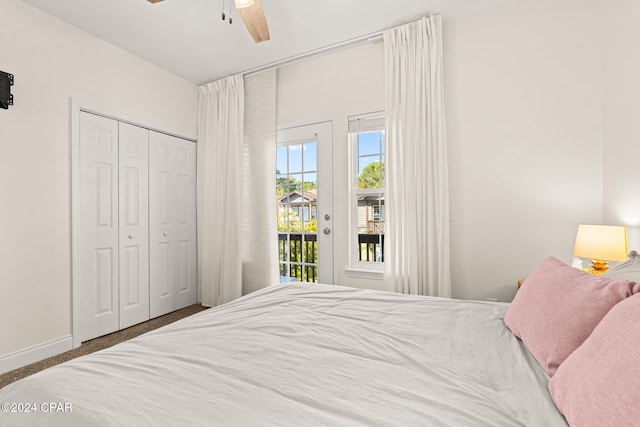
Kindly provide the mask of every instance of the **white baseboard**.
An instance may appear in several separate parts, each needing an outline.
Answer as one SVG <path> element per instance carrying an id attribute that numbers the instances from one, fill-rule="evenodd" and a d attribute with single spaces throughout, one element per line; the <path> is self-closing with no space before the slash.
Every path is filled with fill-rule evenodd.
<path id="1" fill-rule="evenodd" d="M 73 349 L 72 342 L 72 336 L 70 335 L 44 343 L 13 353 L 0 357 L 0 374 L 31 364 Z"/>

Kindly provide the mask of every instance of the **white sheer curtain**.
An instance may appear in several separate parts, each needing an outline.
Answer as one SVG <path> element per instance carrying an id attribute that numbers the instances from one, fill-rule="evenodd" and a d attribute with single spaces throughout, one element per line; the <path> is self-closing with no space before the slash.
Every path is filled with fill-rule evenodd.
<path id="1" fill-rule="evenodd" d="M 387 128 L 386 188 L 385 277 L 390 287 L 397 292 L 447 297 L 451 297 L 448 180 L 443 88 L 443 70 L 441 16 L 435 15 L 383 32 L 386 70 L 386 106 Z"/>
<path id="2" fill-rule="evenodd" d="M 276 226 L 276 96 L 276 70 L 272 69 L 258 74 L 245 77 L 244 196 L 243 282 L 243 290 L 245 294 L 279 282 L 278 256 L 278 238 Z"/>
<path id="3" fill-rule="evenodd" d="M 198 252 L 198 277 L 201 301 L 204 306 L 215 306 L 232 300 L 242 295 L 242 232 L 243 162 L 244 84 L 242 75 L 235 75 L 199 87 L 197 160 Z"/>

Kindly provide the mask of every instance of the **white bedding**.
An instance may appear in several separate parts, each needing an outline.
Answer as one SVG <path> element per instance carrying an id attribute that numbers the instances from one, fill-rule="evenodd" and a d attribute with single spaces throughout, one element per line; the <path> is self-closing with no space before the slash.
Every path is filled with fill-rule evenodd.
<path id="1" fill-rule="evenodd" d="M 216 308 L 207 310 L 117 346 L 50 368 L 0 390 L 0 425 L 84 426 L 103 425 L 140 426 L 315 426 L 563 426 L 567 424 L 552 402 L 547 390 L 548 376 L 502 322 L 508 304 L 465 301 L 402 295 L 334 286 L 297 284 L 271 287 Z M 7 404 L 28 404 L 35 412 L 24 413 L 6 412 Z"/>

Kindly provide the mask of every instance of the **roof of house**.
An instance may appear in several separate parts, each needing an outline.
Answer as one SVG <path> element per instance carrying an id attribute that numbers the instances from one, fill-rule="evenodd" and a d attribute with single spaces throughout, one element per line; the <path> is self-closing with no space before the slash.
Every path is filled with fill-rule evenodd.
<path id="1" fill-rule="evenodd" d="M 287 203 L 291 204 L 302 203 L 310 203 L 314 204 L 317 203 L 317 189 L 313 189 L 302 192 L 302 190 L 295 190 L 282 196 L 278 196 L 277 201 L 279 203 Z"/>

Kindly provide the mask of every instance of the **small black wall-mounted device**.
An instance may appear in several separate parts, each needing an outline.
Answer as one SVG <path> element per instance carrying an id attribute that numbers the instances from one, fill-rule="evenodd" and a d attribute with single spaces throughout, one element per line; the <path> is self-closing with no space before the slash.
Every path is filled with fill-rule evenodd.
<path id="1" fill-rule="evenodd" d="M 14 78 L 13 74 L 8 73 L 0 71 L 0 108 L 4 109 L 8 109 L 9 105 L 13 105 L 13 96 L 11 93 L 11 87 L 14 83 Z"/>

